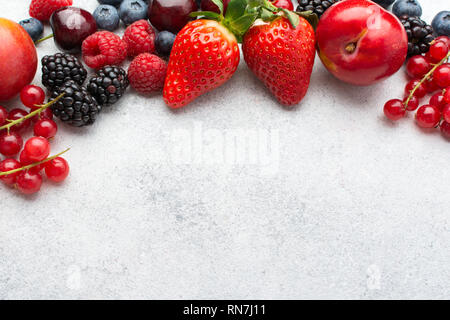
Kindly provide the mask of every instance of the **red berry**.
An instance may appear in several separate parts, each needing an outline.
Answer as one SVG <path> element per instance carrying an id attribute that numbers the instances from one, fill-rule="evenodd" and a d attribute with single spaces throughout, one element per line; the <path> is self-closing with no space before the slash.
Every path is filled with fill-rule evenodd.
<path id="1" fill-rule="evenodd" d="M 446 36 L 440 36 L 436 38 L 435 37 L 434 42 L 438 42 L 439 41 L 445 43 L 450 49 L 450 38 Z"/>
<path id="2" fill-rule="evenodd" d="M 387 101 L 385 105 L 384 106 L 384 113 L 388 119 L 395 121 L 398 120 L 404 117 L 406 111 L 402 101 L 398 99 L 393 99 L 388 101 Z"/>
<path id="3" fill-rule="evenodd" d="M 417 109 L 419 105 L 419 98 L 415 97 L 417 96 L 412 96 L 408 103 L 408 105 L 406 105 L 406 100 L 407 102 L 408 97 L 405 97 L 402 102 L 403 102 L 404 107 L 409 111 L 413 111 Z"/>
<path id="4" fill-rule="evenodd" d="M 446 122 L 450 123 L 450 104 L 446 104 L 443 108 L 442 110 L 442 114 L 443 118 Z"/>
<path id="5" fill-rule="evenodd" d="M 443 98 L 446 103 L 450 103 L 450 87 L 448 87 L 445 89 L 445 93 L 443 94 Z"/>
<path id="6" fill-rule="evenodd" d="M 437 60 L 432 57 L 431 56 L 429 50 L 424 56 L 426 60 L 430 63 L 435 64 L 440 62 L 440 60 Z"/>
<path id="7" fill-rule="evenodd" d="M 435 94 L 430 98 L 429 104 L 438 107 L 439 110 L 442 110 L 445 104 L 444 97 L 442 93 L 443 92 L 439 92 Z"/>
<path id="8" fill-rule="evenodd" d="M 441 114 L 438 108 L 438 107 L 431 105 L 422 105 L 417 111 L 416 116 L 416 120 L 419 126 L 425 128 L 431 128 L 436 127 L 439 122 L 441 118 Z"/>
<path id="9" fill-rule="evenodd" d="M 39 173 L 26 170 L 21 172 L 17 178 L 16 184 L 19 191 L 24 194 L 28 195 L 33 194 L 39 191 L 41 187 L 42 183 L 42 177 Z"/>
<path id="10" fill-rule="evenodd" d="M 27 154 L 23 151 L 20 153 L 19 160 L 21 166 L 27 166 L 32 164 L 36 162 L 28 158 Z M 44 168 L 44 164 L 40 164 L 29 169 L 27 169 L 33 172 L 39 172 Z"/>
<path id="11" fill-rule="evenodd" d="M 51 180 L 55 182 L 61 182 L 66 179 L 69 173 L 69 166 L 67 162 L 64 158 L 60 157 L 58 157 L 46 163 L 45 170 L 47 177 Z"/>
<path id="12" fill-rule="evenodd" d="M 447 63 L 440 66 L 434 71 L 433 75 L 433 79 L 436 84 L 441 88 L 445 88 L 450 86 L 450 64 L 448 63 Z"/>
<path id="13" fill-rule="evenodd" d="M 46 108 L 37 115 L 31 118 L 32 121 L 35 122 L 36 122 L 42 119 L 47 119 L 52 120 L 53 118 L 53 111 L 50 109 L 52 108 Z"/>
<path id="14" fill-rule="evenodd" d="M 90 67 L 94 69 L 99 69 L 107 65 L 119 65 L 124 61 L 127 55 L 127 44 L 117 35 L 108 31 L 99 31 L 84 39 L 82 46 L 82 54 L 84 62 Z"/>
<path id="15" fill-rule="evenodd" d="M 7 157 L 15 156 L 15 155 L 19 153 L 23 145 L 23 140 L 21 136 L 16 132 L 5 132 L 1 134 L 0 135 L 0 153 Z"/>
<path id="16" fill-rule="evenodd" d="M 410 95 L 411 91 L 420 83 L 420 80 L 411 80 L 405 87 L 405 93 L 407 96 Z M 426 88 L 425 88 L 422 83 L 415 91 L 414 94 L 415 97 L 421 98 L 425 96 L 427 92 Z"/>
<path id="17" fill-rule="evenodd" d="M 275 6 L 279 8 L 283 8 L 292 11 L 294 10 L 294 7 L 291 1 L 292 0 L 270 0 L 271 3 Z"/>
<path id="18" fill-rule="evenodd" d="M 6 109 L 4 107 L 0 106 L 0 126 L 4 126 L 2 125 L 6 124 L 6 120 L 8 117 L 8 113 Z"/>
<path id="19" fill-rule="evenodd" d="M 433 93 L 438 90 L 440 90 L 440 89 L 433 80 L 432 78 L 428 78 L 430 79 L 426 79 L 423 83 L 423 87 L 424 86 L 428 94 L 429 93 Z"/>
<path id="20" fill-rule="evenodd" d="M 413 78 L 422 78 L 425 74 L 429 72 L 431 68 L 431 64 L 421 55 L 417 55 L 412 57 L 408 60 L 408 61 L 406 65 L 406 70 L 408 75 Z"/>
<path id="21" fill-rule="evenodd" d="M 436 61 L 440 61 L 445 58 L 448 53 L 449 49 L 446 43 L 445 43 L 441 41 L 438 41 L 431 45 L 429 50 L 429 54 L 432 59 Z"/>
<path id="22" fill-rule="evenodd" d="M 145 94 L 157 91 L 161 91 L 164 86 L 164 82 L 167 70 L 167 65 L 164 60 L 155 55 L 147 53 L 144 53 L 137 56 L 131 63 L 128 70 L 128 77 L 130 84 L 137 92 Z"/>
<path id="23" fill-rule="evenodd" d="M 37 121 L 34 126 L 34 135 L 43 137 L 47 139 L 49 139 L 55 136 L 57 132 L 57 125 L 53 120 L 47 119 L 42 119 L 38 121 Z"/>
<path id="24" fill-rule="evenodd" d="M 21 167 L 20 163 L 17 160 L 13 159 L 6 159 L 1 162 L 0 163 L 0 170 L 1 172 L 5 172 L 17 169 Z M 4 183 L 8 185 L 13 185 L 16 181 L 17 176 L 20 174 L 20 170 L 19 172 L 14 173 L 3 176 L 0 176 L 0 180 Z"/>
<path id="25" fill-rule="evenodd" d="M 14 109 L 9 112 L 8 117 L 9 120 L 17 120 L 24 117 L 25 116 L 29 114 L 24 110 L 22 109 Z M 21 131 L 29 127 L 31 123 L 29 118 L 20 123 L 13 126 L 10 129 L 14 131 Z"/>
<path id="26" fill-rule="evenodd" d="M 444 121 L 440 124 L 440 128 L 442 135 L 448 139 L 450 139 L 450 123 Z"/>
<path id="27" fill-rule="evenodd" d="M 38 108 L 39 107 L 35 105 L 41 105 L 44 103 L 45 97 L 45 93 L 43 89 L 37 86 L 33 85 L 27 85 L 21 90 L 20 94 L 20 98 L 22 102 L 24 105 L 32 110 L 34 110 Z"/>
<path id="28" fill-rule="evenodd" d="M 30 5 L 29 12 L 30 16 L 44 22 L 49 20 L 53 12 L 62 7 L 69 6 L 73 4 L 73 0 L 32 0 Z"/>
<path id="29" fill-rule="evenodd" d="M 155 32 L 153 28 L 147 20 L 139 20 L 127 27 L 125 31 L 123 36 L 123 40 L 127 43 L 128 52 L 128 56 L 134 57 L 142 53 L 153 53 L 155 50 L 155 46 L 154 42 L 156 37 Z"/>
<path id="30" fill-rule="evenodd" d="M 50 152 L 50 145 L 48 141 L 48 140 L 42 137 L 32 137 L 25 143 L 24 150 L 26 157 L 34 162 L 38 162 L 43 160 L 47 158 Z"/>

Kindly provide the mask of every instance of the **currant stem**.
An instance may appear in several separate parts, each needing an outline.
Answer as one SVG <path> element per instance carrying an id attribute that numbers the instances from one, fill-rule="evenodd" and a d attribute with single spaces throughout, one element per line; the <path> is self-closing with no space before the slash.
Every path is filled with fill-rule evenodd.
<path id="1" fill-rule="evenodd" d="M 37 109 L 23 117 L 15 120 L 13 121 L 9 121 L 9 123 L 1 127 L 0 126 L 0 131 L 7 129 L 8 133 L 9 133 L 10 128 L 26 120 L 27 119 L 34 117 L 36 115 L 41 113 L 41 112 L 55 103 L 64 96 L 64 92 L 57 97 L 53 100 L 49 102 L 46 104 L 42 105 Z"/>
<path id="2" fill-rule="evenodd" d="M 35 45 L 36 45 L 44 41 L 54 37 L 54 34 L 51 34 L 47 36 L 37 40 L 35 43 Z"/>
<path id="3" fill-rule="evenodd" d="M 411 91 L 407 99 L 404 104 L 405 108 L 406 109 L 408 105 L 416 90 L 431 76 L 438 67 L 445 63 L 448 58 L 449 60 L 450 54 L 450 52 L 448 52 L 446 56 L 440 62 L 433 66 L 433 67 L 420 81 Z"/>
<path id="4" fill-rule="evenodd" d="M 38 162 L 12 170 L 3 172 L 0 172 L 0 176 L 8 175 L 11 174 L 25 170 L 27 170 L 52 160 L 60 156 L 70 150 L 70 148 L 67 148 L 67 149 L 53 156 L 47 158 L 39 162 Z"/>

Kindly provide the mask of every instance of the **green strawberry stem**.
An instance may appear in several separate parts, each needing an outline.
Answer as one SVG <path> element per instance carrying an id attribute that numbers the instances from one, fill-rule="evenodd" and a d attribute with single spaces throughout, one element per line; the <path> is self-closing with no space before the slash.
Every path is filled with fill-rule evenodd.
<path id="1" fill-rule="evenodd" d="M 433 67 L 420 81 L 411 91 L 407 99 L 404 104 L 404 108 L 406 109 L 411 99 L 416 91 L 425 81 L 429 79 L 436 69 L 447 61 L 450 57 L 450 51 L 446 56 L 446 57 L 442 59 L 439 63 L 435 64 Z"/>
<path id="2" fill-rule="evenodd" d="M 64 96 L 64 92 L 57 97 L 53 100 L 43 105 L 40 105 L 40 107 L 32 112 L 31 112 L 23 117 L 15 120 L 7 120 L 9 123 L 5 125 L 0 127 L 0 131 L 4 130 L 5 129 L 7 130 L 9 135 L 10 129 L 10 128 L 26 120 L 27 119 L 31 118 L 38 114 L 39 114 L 44 110 L 52 105 L 62 98 Z"/>
<path id="3" fill-rule="evenodd" d="M 30 169 L 37 166 L 52 160 L 62 155 L 71 149 L 69 148 L 67 148 L 67 149 L 53 156 L 47 158 L 39 162 L 35 162 L 35 163 L 12 170 L 3 172 L 0 172 L 0 176 L 3 176 L 16 173 L 21 171 Z"/>
<path id="4" fill-rule="evenodd" d="M 54 34 L 51 34 L 47 36 L 42 38 L 35 41 L 35 45 L 36 45 L 44 41 L 54 37 Z"/>
<path id="5" fill-rule="evenodd" d="M 257 19 L 261 19 L 266 22 L 272 21 L 282 15 L 284 15 L 289 21 L 294 29 L 296 28 L 300 20 L 298 16 L 301 16 L 308 20 L 315 29 L 318 21 L 317 15 L 309 11 L 299 13 L 280 8 L 277 7 L 267 0 L 231 0 L 228 5 L 225 15 L 223 13 L 223 4 L 221 0 L 211 0 L 219 7 L 220 13 L 208 11 L 200 11 L 191 13 L 191 17 L 198 17 L 212 19 L 217 21 L 223 25 L 234 34 L 239 42 L 241 42 L 244 35 Z"/>

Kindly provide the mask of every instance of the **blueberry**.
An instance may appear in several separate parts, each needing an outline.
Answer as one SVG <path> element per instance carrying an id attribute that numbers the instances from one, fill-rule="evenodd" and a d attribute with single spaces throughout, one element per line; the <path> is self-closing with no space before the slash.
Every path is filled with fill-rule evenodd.
<path id="1" fill-rule="evenodd" d="M 93 16 L 97 23 L 98 28 L 110 31 L 113 31 L 117 29 L 119 25 L 120 20 L 118 12 L 116 8 L 110 5 L 99 5 L 95 11 L 94 10 Z"/>
<path id="2" fill-rule="evenodd" d="M 42 23 L 38 20 L 34 18 L 31 18 L 20 21 L 19 23 L 27 32 L 30 36 L 34 42 L 35 42 L 41 38 L 43 33 L 43 27 Z"/>
<path id="3" fill-rule="evenodd" d="M 446 36 L 450 37 L 450 11 L 440 11 L 435 17 L 432 22 L 432 26 L 436 34 L 440 36 Z"/>
<path id="4" fill-rule="evenodd" d="M 375 2 L 385 8 L 389 7 L 391 4 L 395 2 L 395 0 L 372 0 Z"/>
<path id="5" fill-rule="evenodd" d="M 101 4 L 105 4 L 109 5 L 118 6 L 122 3 L 123 0 L 99 0 L 97 1 Z"/>
<path id="6" fill-rule="evenodd" d="M 147 4 L 141 0 L 124 0 L 121 4 L 119 8 L 119 15 L 122 21 L 127 25 L 131 24 L 136 21 L 147 18 L 147 14 L 148 8 Z"/>
<path id="7" fill-rule="evenodd" d="M 169 56 L 172 49 L 172 48 L 176 35 L 168 31 L 162 31 L 160 32 L 159 32 L 155 40 L 155 47 L 158 54 L 165 57 Z"/>
<path id="8" fill-rule="evenodd" d="M 412 16 L 421 17 L 422 13 L 422 9 L 420 5 L 417 0 L 399 0 L 394 3 L 392 10 L 393 13 L 398 17 L 405 15 Z"/>

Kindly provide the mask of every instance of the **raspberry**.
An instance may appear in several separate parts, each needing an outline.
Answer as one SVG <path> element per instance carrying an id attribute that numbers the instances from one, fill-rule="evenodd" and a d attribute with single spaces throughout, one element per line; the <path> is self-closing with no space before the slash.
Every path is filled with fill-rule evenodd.
<path id="1" fill-rule="evenodd" d="M 145 52 L 152 53 L 155 51 L 155 46 L 154 41 L 156 36 L 154 30 L 150 24 L 147 20 L 140 20 L 135 22 L 126 28 L 123 36 L 123 40 L 127 43 L 128 47 L 128 55 L 133 57 Z"/>
<path id="2" fill-rule="evenodd" d="M 128 70 L 128 76 L 130 84 L 137 92 L 144 94 L 162 90 L 163 87 L 167 69 L 167 65 L 164 60 L 155 55 L 147 53 L 142 53 L 135 58 L 131 63 Z"/>
<path id="3" fill-rule="evenodd" d="M 82 48 L 82 54 L 84 62 L 91 68 L 95 69 L 99 69 L 107 65 L 118 65 L 124 61 L 127 55 L 127 44 L 120 37 L 109 31 L 100 31 L 91 35 L 83 41 Z"/>
<path id="4" fill-rule="evenodd" d="M 69 6 L 73 5 L 73 0 L 32 0 L 30 5 L 29 12 L 30 16 L 35 18 L 41 21 L 48 21 L 50 18 L 53 12 L 62 7 Z"/>

